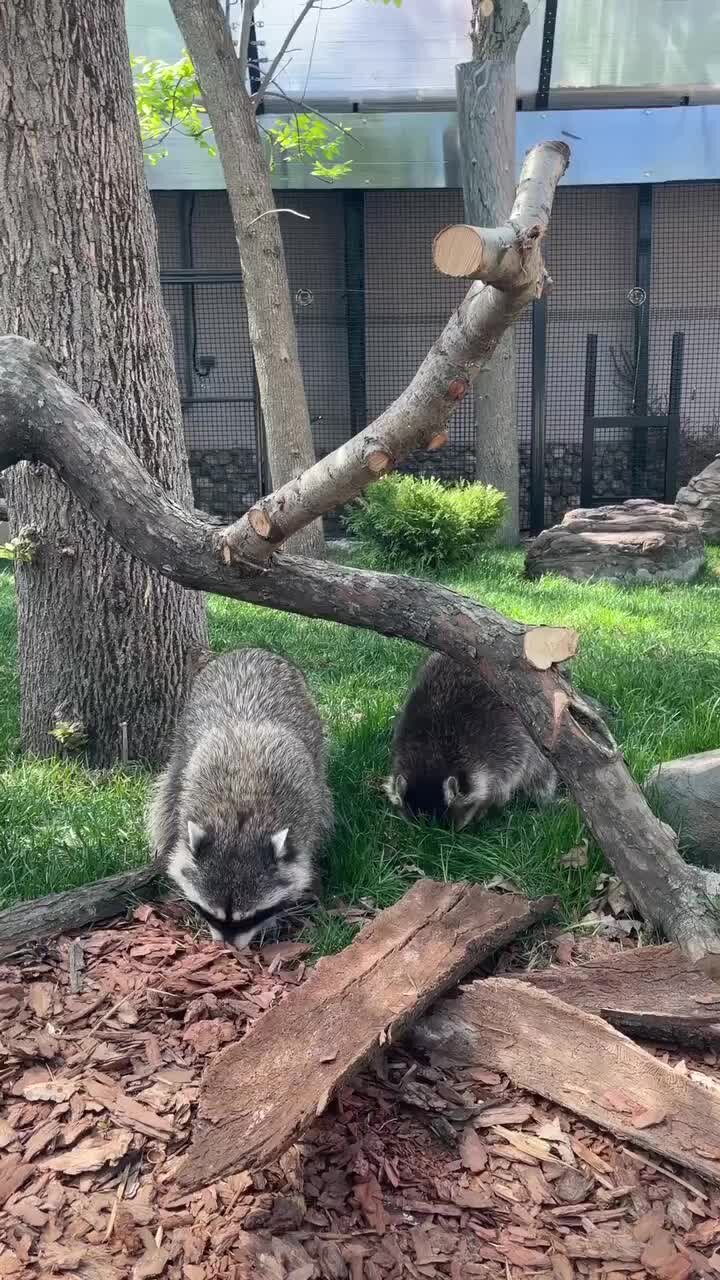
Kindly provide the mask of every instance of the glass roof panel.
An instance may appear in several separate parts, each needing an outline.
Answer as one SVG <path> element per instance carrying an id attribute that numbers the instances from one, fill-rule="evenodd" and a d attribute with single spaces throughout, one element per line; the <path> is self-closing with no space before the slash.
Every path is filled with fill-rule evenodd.
<path id="1" fill-rule="evenodd" d="M 720 86 L 720 4 L 713 0 L 558 0 L 552 79 L 553 88 L 572 87 L 583 88 L 665 86 Z"/>
<path id="2" fill-rule="evenodd" d="M 286 93 L 294 97 L 307 97 L 316 101 L 422 101 L 454 99 L 456 63 L 470 59 L 470 0 L 403 0 L 400 8 L 368 0 L 326 0 L 321 9 L 309 15 L 293 39 L 279 80 Z M 303 6 L 302 0 L 261 0 L 256 11 L 261 57 L 272 59 Z M 520 92 L 536 91 L 545 0 L 531 0 L 531 27 L 522 39 L 518 60 L 518 79 Z M 230 5 L 231 22 L 239 21 L 240 4 Z"/>

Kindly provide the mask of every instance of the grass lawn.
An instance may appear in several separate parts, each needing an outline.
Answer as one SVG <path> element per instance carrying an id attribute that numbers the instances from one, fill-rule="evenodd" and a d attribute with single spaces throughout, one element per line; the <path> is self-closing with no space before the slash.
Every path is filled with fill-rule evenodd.
<path id="1" fill-rule="evenodd" d="M 542 812 L 520 803 L 472 831 L 455 834 L 438 827 L 409 825 L 389 811 L 377 786 L 387 764 L 391 719 L 423 654 L 411 645 L 325 623 L 296 618 L 221 599 L 210 600 L 211 639 L 218 650 L 246 644 L 269 647 L 296 661 L 306 672 L 330 731 L 332 780 L 339 822 L 327 864 L 327 895 L 355 901 L 367 895 L 383 906 L 393 902 L 420 872 L 438 877 L 484 880 L 498 874 L 509 877 L 530 894 L 558 893 L 568 919 L 582 912 L 602 861 L 595 850 L 585 869 L 562 869 L 559 856 L 582 838 L 582 824 L 572 804 L 564 799 Z M 446 583 L 521 621 L 575 626 L 581 633 L 581 651 L 573 666 L 578 685 L 613 709 L 614 730 L 638 779 L 657 761 L 720 746 L 720 553 L 711 553 L 706 578 L 696 586 L 622 589 L 605 584 L 577 585 L 555 577 L 529 584 L 522 579 L 519 553 L 491 552 L 464 572 L 443 578 Z M 0 573 L 0 905 L 73 886 L 141 862 L 145 856 L 142 815 L 148 776 L 137 769 L 98 777 L 77 764 L 23 760 L 18 753 L 18 695 L 13 577 Z M 315 940 L 322 949 L 343 941 L 341 926 L 320 916 Z"/>

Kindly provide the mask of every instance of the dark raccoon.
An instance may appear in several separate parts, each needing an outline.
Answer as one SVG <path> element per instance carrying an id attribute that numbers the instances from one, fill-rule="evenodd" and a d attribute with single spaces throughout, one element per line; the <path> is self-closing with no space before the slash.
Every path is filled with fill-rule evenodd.
<path id="1" fill-rule="evenodd" d="M 317 855 L 333 829 L 333 804 L 326 780 L 326 751 L 322 724 L 302 673 L 289 662 L 267 651 L 246 649 L 215 657 L 197 674 L 177 728 L 168 767 L 157 784 L 148 817 L 149 837 L 164 870 L 209 925 L 213 936 L 240 947 L 294 905 L 316 893 L 318 876 Z"/>
<path id="2" fill-rule="evenodd" d="M 392 771 L 384 786 L 389 800 L 409 816 L 451 820 L 459 830 L 491 808 L 504 806 L 517 792 L 526 792 L 541 802 L 551 799 L 556 789 L 556 775 L 551 765 L 535 745 L 519 719 L 480 677 L 442 654 L 434 654 L 427 660 L 394 726 L 392 750 Z"/>

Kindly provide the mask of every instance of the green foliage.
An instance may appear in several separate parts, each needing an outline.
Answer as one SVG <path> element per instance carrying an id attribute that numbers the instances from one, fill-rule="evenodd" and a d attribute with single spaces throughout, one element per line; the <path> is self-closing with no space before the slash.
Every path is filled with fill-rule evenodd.
<path id="1" fill-rule="evenodd" d="M 9 560 L 20 563 L 31 563 L 35 553 L 35 541 L 26 531 L 21 531 L 17 536 L 6 543 L 0 545 L 0 559 Z"/>
<path id="2" fill-rule="evenodd" d="M 185 51 L 176 63 L 166 63 L 159 59 L 151 60 L 139 55 L 131 57 L 135 97 L 146 160 L 154 165 L 169 153 L 163 145 L 172 132 L 192 138 L 212 156 L 216 154 L 207 113 L 202 101 L 199 84 L 189 55 Z M 333 123 L 311 112 L 300 112 L 262 131 L 267 139 L 271 172 L 276 168 L 279 159 L 311 166 L 312 175 L 331 182 L 348 173 L 353 165 L 342 157 L 343 146 L 350 129 Z"/>
<path id="3" fill-rule="evenodd" d="M 215 149 L 206 136 L 210 131 L 205 108 L 202 104 L 199 85 L 188 53 L 184 51 L 176 63 L 167 63 L 159 59 L 151 60 L 139 55 L 131 57 L 135 97 L 146 158 L 153 166 L 167 154 L 167 148 L 162 148 L 162 144 L 173 131 L 192 138 L 211 155 L 216 155 Z"/>
<path id="4" fill-rule="evenodd" d="M 368 551 L 378 556 L 386 567 L 416 566 L 427 569 L 468 562 L 490 538 L 502 522 L 506 508 L 506 496 L 492 487 L 480 483 L 445 485 L 436 479 L 393 474 L 370 486 L 348 516 L 348 526 Z"/>
<path id="5" fill-rule="evenodd" d="M 311 174 L 330 182 L 350 172 L 353 162 L 342 159 L 342 151 L 346 136 L 351 132 L 350 128 L 332 124 L 319 116 L 311 113 L 299 113 L 265 130 L 269 143 L 271 173 L 275 170 L 279 158 L 288 161 L 311 163 Z"/>
<path id="6" fill-rule="evenodd" d="M 79 750 L 87 743 L 87 737 L 81 722 L 73 721 L 57 720 L 49 734 L 58 742 L 60 746 L 69 751 Z"/>

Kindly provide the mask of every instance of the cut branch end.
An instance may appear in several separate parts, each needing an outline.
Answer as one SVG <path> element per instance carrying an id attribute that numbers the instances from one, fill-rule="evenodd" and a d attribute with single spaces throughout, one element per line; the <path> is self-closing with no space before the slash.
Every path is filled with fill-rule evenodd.
<path id="1" fill-rule="evenodd" d="M 377 450 L 370 453 L 366 459 L 366 464 L 367 468 L 372 475 L 377 478 L 385 474 L 391 470 L 393 465 L 393 458 L 387 453 L 383 451 Z"/>
<path id="2" fill-rule="evenodd" d="M 574 656 L 577 652 L 579 637 L 577 632 L 571 629 L 555 627 L 536 627 L 526 633 L 523 644 L 524 656 L 531 666 L 538 670 L 543 671 Z"/>
<path id="3" fill-rule="evenodd" d="M 482 230 L 466 223 L 446 227 L 436 235 L 433 244 L 433 262 L 438 271 L 451 277 L 476 279 L 481 276 L 484 258 L 484 242 Z"/>

